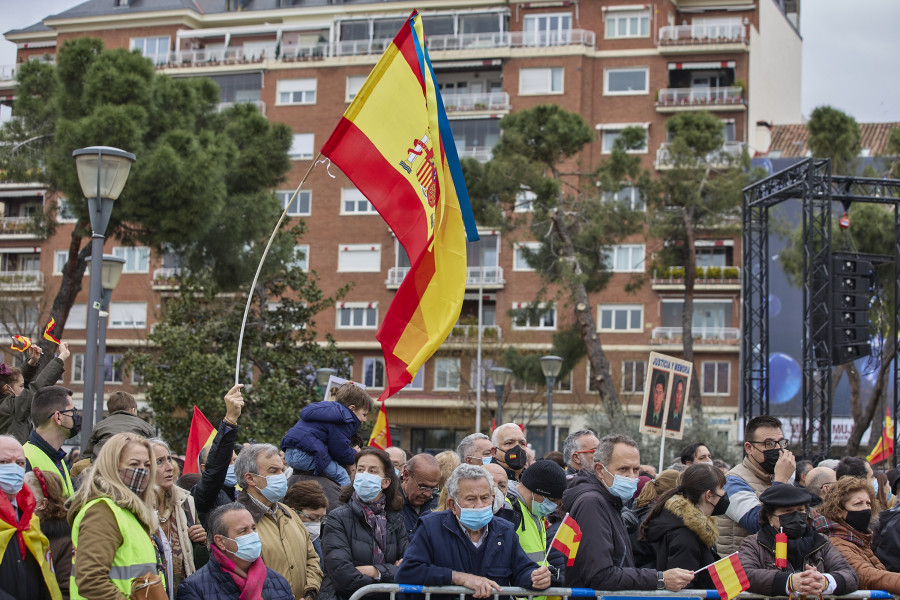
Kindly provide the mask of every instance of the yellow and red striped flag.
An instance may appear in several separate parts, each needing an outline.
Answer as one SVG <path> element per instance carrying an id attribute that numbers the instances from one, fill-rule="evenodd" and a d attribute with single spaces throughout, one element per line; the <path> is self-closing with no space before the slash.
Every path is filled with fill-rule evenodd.
<path id="1" fill-rule="evenodd" d="M 387 384 L 379 400 L 385 400 L 411 382 L 421 366 L 431 357 L 455 325 L 461 311 L 467 275 L 466 240 L 475 241 L 478 237 L 455 146 L 425 45 L 421 16 L 414 10 L 376 65 L 320 151 L 347 175 L 385 220 L 406 251 L 411 266 L 386 313 L 376 336 L 384 353 Z"/>
<path id="2" fill-rule="evenodd" d="M 43 337 L 46 340 L 54 342 L 58 345 L 60 344 L 60 340 L 52 335 L 52 331 L 55 329 L 56 325 L 55 319 L 51 316 L 50 320 L 44 330 Z"/>
<path id="3" fill-rule="evenodd" d="M 777 568 L 787 568 L 788 564 L 787 557 L 787 535 L 783 532 L 778 532 L 775 537 L 775 563 Z"/>
<path id="4" fill-rule="evenodd" d="M 32 340 L 28 337 L 20 335 L 12 335 L 12 341 L 11 350 L 18 352 L 23 353 L 27 350 L 32 346 Z"/>
<path id="5" fill-rule="evenodd" d="M 874 465 L 889 459 L 892 455 L 894 450 L 894 432 L 892 420 L 888 412 L 885 419 L 885 424 L 882 435 L 873 449 L 871 453 L 867 456 L 867 460 L 870 464 Z"/>
<path id="6" fill-rule="evenodd" d="M 196 405 L 194 406 L 187 444 L 183 473 L 199 473 L 199 455 L 202 449 L 209 447 L 212 443 L 217 432 L 213 426 Z"/>
<path id="7" fill-rule="evenodd" d="M 377 418 L 370 435 L 368 445 L 384 450 L 392 445 L 392 442 L 386 412 L 386 408 L 385 403 L 381 403 Z"/>
<path id="8" fill-rule="evenodd" d="M 730 600 L 749 588 L 749 581 L 736 551 L 728 556 L 705 567 L 701 571 L 708 568 L 712 580 L 720 596 L 720 600 Z"/>
<path id="9" fill-rule="evenodd" d="M 573 566 L 582 535 L 581 529 L 575 520 L 567 513 L 566 513 L 550 546 L 558 550 L 567 557 L 567 566 Z"/>

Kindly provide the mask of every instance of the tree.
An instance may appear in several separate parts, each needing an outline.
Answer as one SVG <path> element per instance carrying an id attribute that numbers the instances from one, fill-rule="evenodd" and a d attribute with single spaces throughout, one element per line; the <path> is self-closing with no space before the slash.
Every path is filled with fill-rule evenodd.
<path id="1" fill-rule="evenodd" d="M 203 78 L 171 78 L 157 73 L 152 62 L 136 51 L 104 50 L 99 39 L 81 38 L 63 43 L 55 66 L 28 62 L 20 71 L 14 119 L 0 131 L 0 140 L 10 142 L 0 156 L 0 167 L 23 179 L 42 182 L 72 201 L 68 205 L 77 220 L 71 235 L 68 258 L 51 311 L 61 336 L 70 310 L 80 289 L 90 250 L 90 225 L 72 154 L 74 149 L 96 145 L 116 146 L 134 153 L 137 157 L 125 189 L 115 205 L 106 235 L 127 244 L 138 244 L 177 255 L 195 272 L 206 271 L 222 289 L 229 291 L 249 280 L 261 251 L 258 243 L 279 214 L 278 202 L 271 190 L 282 180 L 290 165 L 287 154 L 291 141 L 290 128 L 269 122 L 248 103 L 217 113 L 219 95 L 215 83 Z M 46 206 L 44 223 L 52 228 L 56 206 Z"/>
<path id="2" fill-rule="evenodd" d="M 890 169 L 888 177 L 896 179 L 900 179 L 900 127 L 896 127 L 890 131 L 887 147 L 887 155 L 889 159 Z"/>
<path id="3" fill-rule="evenodd" d="M 659 178 L 648 187 L 648 203 L 651 209 L 651 236 L 665 241 L 658 254 L 657 267 L 664 270 L 680 266 L 684 271 L 684 285 L 682 315 L 682 339 L 684 360 L 694 362 L 693 334 L 693 302 L 697 272 L 696 241 L 699 234 L 712 230 L 727 234 L 738 231 L 741 191 L 747 178 L 742 168 L 747 161 L 745 155 L 737 158 L 724 151 L 723 125 L 721 120 L 706 111 L 679 113 L 667 121 L 666 125 L 669 136 L 667 169 L 661 171 Z M 702 405 L 696 368 L 693 370 L 690 398 L 692 414 L 698 419 L 702 414 Z"/>
<path id="4" fill-rule="evenodd" d="M 821 106 L 814 109 L 807 124 L 809 135 L 808 145 L 814 157 L 831 159 L 833 173 L 849 175 L 856 173 L 856 160 L 860 152 L 861 147 L 860 143 L 861 137 L 859 125 L 853 117 L 837 109 L 827 106 Z"/>

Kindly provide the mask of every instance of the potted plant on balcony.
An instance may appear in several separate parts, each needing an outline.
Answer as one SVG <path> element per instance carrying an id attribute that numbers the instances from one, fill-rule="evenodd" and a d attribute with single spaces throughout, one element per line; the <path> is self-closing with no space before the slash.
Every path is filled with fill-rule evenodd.
<path id="1" fill-rule="evenodd" d="M 725 267 L 723 270 L 723 279 L 730 280 L 736 280 L 740 278 L 739 269 L 736 267 Z"/>

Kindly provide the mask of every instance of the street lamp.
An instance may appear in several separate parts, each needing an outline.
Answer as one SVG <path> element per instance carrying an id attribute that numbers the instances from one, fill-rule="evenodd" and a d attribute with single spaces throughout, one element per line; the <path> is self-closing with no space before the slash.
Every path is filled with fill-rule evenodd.
<path id="1" fill-rule="evenodd" d="M 491 374 L 495 389 L 497 398 L 496 426 L 499 426 L 504 423 L 502 419 L 502 408 L 504 397 L 505 387 L 510 380 L 513 373 L 511 369 L 502 367 L 491 367 Z"/>
<path id="2" fill-rule="evenodd" d="M 102 261 L 101 288 L 102 291 L 99 316 L 100 320 L 98 327 L 99 331 L 99 346 L 97 363 L 99 371 L 96 386 L 95 414 L 99 417 L 103 414 L 104 400 L 106 341 L 107 326 L 111 296 L 120 279 L 126 260 L 120 257 L 104 254 Z"/>
<path id="3" fill-rule="evenodd" d="M 83 194 L 87 198 L 92 232 L 89 296 L 87 315 L 83 403 L 85 432 L 82 436 L 82 450 L 86 446 L 91 434 L 95 418 L 94 408 L 94 402 L 97 367 L 99 312 L 101 307 L 102 293 L 101 282 L 103 243 L 114 201 L 119 197 L 135 158 L 133 154 L 114 148 L 103 146 L 95 146 L 76 150 L 72 154 L 75 159 L 77 172 Z"/>
<path id="4" fill-rule="evenodd" d="M 336 375 L 337 370 L 332 368 L 320 368 L 316 370 L 316 377 L 317 383 L 322 392 L 322 398 L 324 401 L 327 397 L 327 386 L 331 376 Z"/>
<path id="5" fill-rule="evenodd" d="M 548 396 L 547 421 L 546 438 L 546 453 L 555 450 L 553 430 L 552 408 L 553 392 L 555 381 L 561 369 L 563 359 L 557 356 L 548 355 L 540 358 L 541 369 L 546 379 L 546 383 Z"/>

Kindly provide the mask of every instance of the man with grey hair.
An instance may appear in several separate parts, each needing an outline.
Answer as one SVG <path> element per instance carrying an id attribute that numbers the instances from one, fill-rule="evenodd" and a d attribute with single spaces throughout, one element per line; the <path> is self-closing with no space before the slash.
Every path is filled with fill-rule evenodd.
<path id="1" fill-rule="evenodd" d="M 482 466 L 461 464 L 447 480 L 448 510 L 430 514 L 422 519 L 405 552 L 403 561 L 395 576 L 395 581 L 400 584 L 417 584 L 429 586 L 459 585 L 472 589 L 476 598 L 487 598 L 504 586 L 518 586 L 542 590 L 550 586 L 550 573 L 546 566 L 539 566 L 527 556 L 520 546 L 512 524 L 502 519 L 493 519 L 492 507 L 491 476 Z"/>
<path id="2" fill-rule="evenodd" d="M 398 478 L 407 462 L 406 452 L 400 448 L 395 446 L 391 446 L 385 449 L 391 460 Z"/>
<path id="3" fill-rule="evenodd" d="M 490 438 L 486 435 L 482 433 L 474 433 L 467 436 L 462 440 L 457 449 L 457 453 L 461 463 L 476 465 L 484 465 L 490 463 L 492 458 L 492 443 Z"/>
<path id="4" fill-rule="evenodd" d="M 593 471 L 584 470 L 575 475 L 563 496 L 564 508 L 580 526 L 582 533 L 581 543 L 573 565 L 566 568 L 566 586 L 601 590 L 660 590 L 679 591 L 693 579 L 693 572 L 675 567 L 664 572 L 653 569 L 635 567 L 628 533 L 621 514 L 624 502 L 631 499 L 636 492 L 640 467 L 640 454 L 636 442 L 626 435 L 610 434 L 599 440 L 594 459 Z"/>
<path id="5" fill-rule="evenodd" d="M 563 457 L 567 465 L 566 470 L 567 475 L 570 479 L 579 472 L 584 469 L 591 470 L 595 461 L 593 457 L 599 443 L 599 440 L 594 432 L 588 429 L 583 429 L 569 434 L 564 442 L 563 449 Z"/>
<path id="6" fill-rule="evenodd" d="M 510 481 L 517 481 L 519 475 L 526 465 L 527 457 L 525 450 L 527 446 L 527 441 L 521 427 L 515 423 L 506 423 L 496 428 L 492 435 L 492 461 L 501 465 L 506 471 Z"/>
<path id="7" fill-rule="evenodd" d="M 284 472 L 285 467 L 277 447 L 269 444 L 246 444 L 242 449 L 235 462 L 235 473 L 237 481 L 243 488 L 236 500 L 252 514 L 260 538 L 264 563 L 287 579 L 295 597 L 301 600 L 315 600 L 322 580 L 319 559 L 307 530 L 297 514 L 290 508 L 280 502 L 287 492 L 287 482 Z"/>

